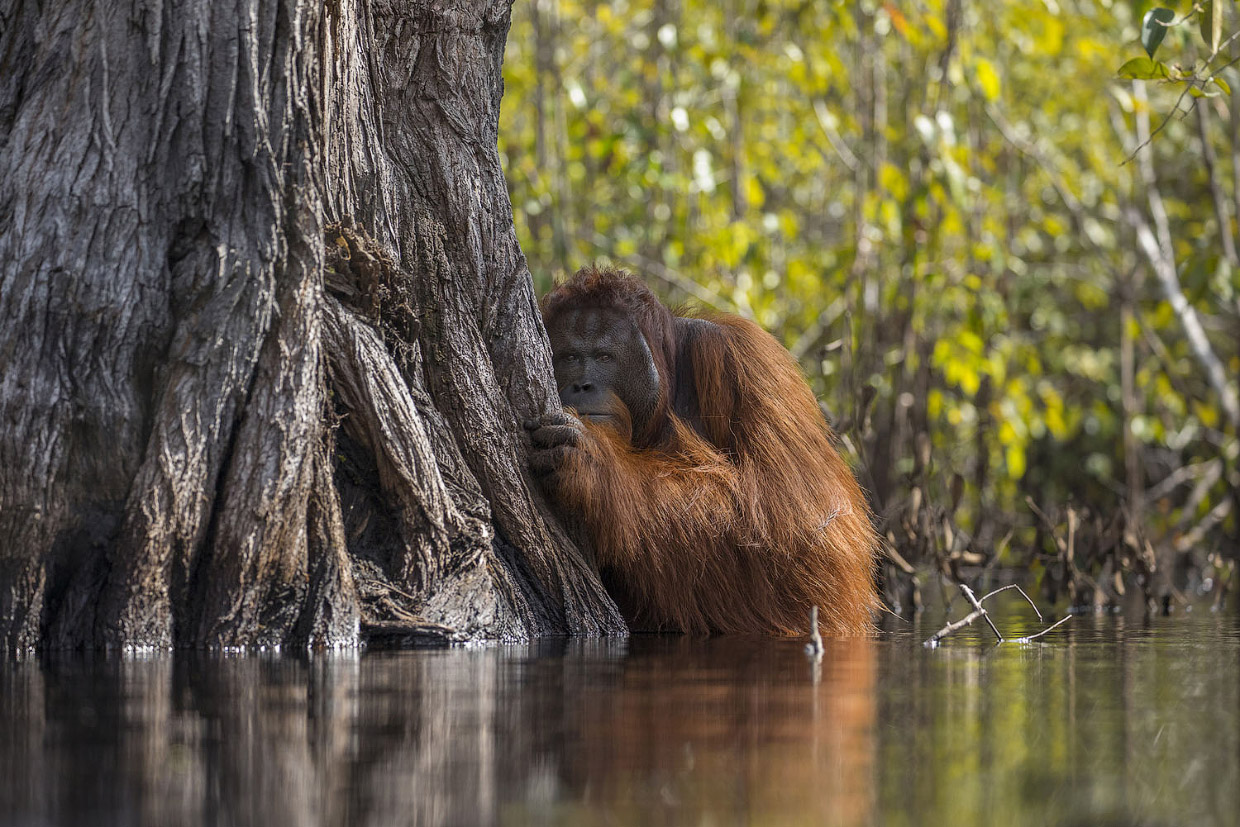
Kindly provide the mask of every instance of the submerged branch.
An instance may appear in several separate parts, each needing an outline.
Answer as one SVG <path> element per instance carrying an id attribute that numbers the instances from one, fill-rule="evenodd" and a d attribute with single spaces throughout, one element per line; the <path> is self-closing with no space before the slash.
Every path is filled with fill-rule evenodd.
<path id="1" fill-rule="evenodd" d="M 973 607 L 975 611 L 980 613 L 996 636 L 999 642 L 1003 642 L 1004 638 L 987 613 L 971 589 L 966 585 L 962 583 L 959 586 L 966 599 Z"/>
<path id="2" fill-rule="evenodd" d="M 1067 622 L 1071 619 L 1072 615 L 1066 615 L 1049 627 L 1033 635 L 1016 639 L 1013 641 L 1017 643 L 1027 643 L 1052 631 L 1059 626 Z"/>
<path id="3" fill-rule="evenodd" d="M 923 645 L 928 648 L 935 648 L 940 640 L 952 633 L 971 624 L 980 617 L 984 616 L 988 613 L 983 609 L 978 609 L 958 621 L 949 623 L 925 641 Z"/>
<path id="4" fill-rule="evenodd" d="M 1040 621 L 1044 620 L 1043 616 L 1031 599 L 1017 584 L 1012 584 L 993 590 L 979 599 L 975 595 L 971 588 L 964 583 L 957 584 L 965 598 L 973 608 L 972 612 L 959 620 L 948 623 L 923 643 L 926 648 L 936 648 L 941 640 L 951 634 L 971 624 L 980 618 L 985 619 L 997 638 L 997 642 L 1001 644 L 1007 641 L 990 618 L 989 614 L 982 604 L 986 600 L 995 595 L 1010 589 L 1016 589 L 1034 609 Z M 1010 642 L 1024 643 L 1046 634 L 1071 618 L 1069 614 L 1049 627 L 1031 636 L 1014 639 Z"/>

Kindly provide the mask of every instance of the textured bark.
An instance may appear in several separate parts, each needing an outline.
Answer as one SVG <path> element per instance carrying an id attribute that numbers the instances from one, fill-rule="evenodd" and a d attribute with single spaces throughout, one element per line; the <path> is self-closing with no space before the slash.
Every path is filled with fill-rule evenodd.
<path id="1" fill-rule="evenodd" d="M 528 483 L 519 420 L 558 406 L 528 271 L 516 240 L 495 144 L 508 2 L 228 2 L 223 4 L 7 0 L 0 9 L 0 436 L 0 633 L 6 646 L 353 645 L 367 628 L 433 629 L 450 639 L 623 631 L 611 600 Z"/>

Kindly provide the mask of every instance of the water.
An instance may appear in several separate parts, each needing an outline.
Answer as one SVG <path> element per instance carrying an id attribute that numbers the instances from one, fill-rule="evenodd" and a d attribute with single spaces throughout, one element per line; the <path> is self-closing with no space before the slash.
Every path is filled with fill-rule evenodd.
<path id="1" fill-rule="evenodd" d="M 0 825 L 484 825 L 1235 824 L 1240 822 L 1240 623 L 1233 615 L 1196 614 L 1140 623 L 1118 617 L 1080 618 L 1035 644 L 994 647 L 986 630 L 969 628 L 932 652 L 919 645 L 942 623 L 941 613 L 870 640 L 830 641 L 817 676 L 798 643 L 757 640 L 640 637 L 627 642 L 557 641 L 531 646 L 298 658 L 178 656 L 141 659 L 62 657 L 0 664 Z M 1015 636 L 1036 630 L 1014 606 L 1002 617 L 1001 628 Z"/>

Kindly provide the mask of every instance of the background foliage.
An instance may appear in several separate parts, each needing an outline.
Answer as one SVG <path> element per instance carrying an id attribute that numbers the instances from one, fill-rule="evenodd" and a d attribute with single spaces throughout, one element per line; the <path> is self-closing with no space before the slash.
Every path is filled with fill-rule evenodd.
<path id="1" fill-rule="evenodd" d="M 1158 53 L 1162 74 L 1134 81 L 1130 59 L 1147 58 L 1140 33 L 1146 6 L 1105 0 L 830 2 L 826 0 L 531 0 L 517 4 L 508 45 L 500 139 L 521 242 L 540 287 L 593 259 L 609 259 L 644 274 L 669 302 L 688 301 L 753 317 L 798 356 L 858 466 L 894 550 L 889 575 L 926 561 L 954 574 L 993 564 L 1031 566 L 1049 592 L 1100 605 L 1119 600 L 1134 579 L 1148 600 L 1169 599 L 1191 587 L 1223 598 L 1237 549 L 1237 376 L 1240 372 L 1240 267 L 1236 255 L 1240 153 L 1235 2 L 1179 7 Z"/>

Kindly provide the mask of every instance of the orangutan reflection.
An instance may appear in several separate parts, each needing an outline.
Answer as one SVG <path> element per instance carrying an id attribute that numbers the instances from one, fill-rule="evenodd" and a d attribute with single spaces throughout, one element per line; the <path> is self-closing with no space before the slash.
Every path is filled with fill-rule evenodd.
<path id="1" fill-rule="evenodd" d="M 875 657 L 871 639 L 829 640 L 817 687 L 812 684 L 810 664 L 797 646 L 735 639 L 637 639 L 613 681 L 581 685 L 566 712 L 573 737 L 566 739 L 563 770 L 570 789 L 583 800 L 588 823 L 751 823 L 841 825 L 868 823 L 872 799 Z"/>

